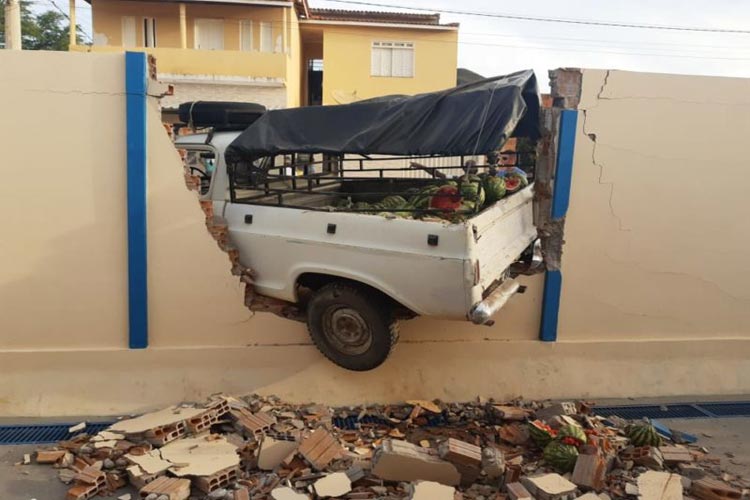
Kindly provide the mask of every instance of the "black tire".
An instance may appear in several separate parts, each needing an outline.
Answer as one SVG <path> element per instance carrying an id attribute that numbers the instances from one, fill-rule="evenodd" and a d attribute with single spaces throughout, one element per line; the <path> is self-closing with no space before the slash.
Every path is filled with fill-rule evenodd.
<path id="1" fill-rule="evenodd" d="M 398 339 L 398 323 L 393 317 L 393 309 L 383 297 L 367 290 L 342 282 L 335 282 L 324 286 L 315 292 L 307 306 L 308 328 L 311 338 L 320 352 L 327 358 L 339 366 L 352 371 L 367 371 L 380 366 L 388 357 Z"/>

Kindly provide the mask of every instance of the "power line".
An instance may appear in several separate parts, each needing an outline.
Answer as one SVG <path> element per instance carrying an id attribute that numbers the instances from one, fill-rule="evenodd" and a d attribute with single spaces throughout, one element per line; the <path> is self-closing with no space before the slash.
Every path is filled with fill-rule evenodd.
<path id="1" fill-rule="evenodd" d="M 60 8 L 54 0 L 48 0 L 69 22 L 70 30 L 77 30 L 78 26 L 73 26 L 72 22 L 68 14 Z M 81 31 L 88 40 L 93 44 L 93 40 L 85 30 L 81 29 Z"/>
<path id="2" fill-rule="evenodd" d="M 336 3 L 374 7 L 384 7 L 394 9 L 401 9 L 425 12 L 435 12 L 455 14 L 526 21 L 569 24 L 608 27 L 641 29 L 717 33 L 750 34 L 750 30 L 745 30 L 725 28 L 715 28 L 663 25 L 644 24 L 609 21 L 586 20 L 518 15 L 512 14 L 493 13 L 439 8 L 440 9 L 430 9 L 415 7 L 411 7 L 356 0 L 326 0 Z"/>
<path id="3" fill-rule="evenodd" d="M 430 43 L 441 43 L 453 45 L 495 47 L 524 49 L 531 50 L 559 52 L 570 52 L 607 54 L 629 56 L 663 57 L 670 58 L 736 61 L 749 61 L 749 57 L 734 57 L 712 56 L 682 53 L 636 52 L 630 51 L 630 47 L 612 47 L 619 50 L 609 50 L 580 46 L 538 45 L 485 42 L 460 40 L 456 41 L 446 40 L 431 40 Z M 235 17 L 223 17 L 224 23 L 236 25 L 248 19 Z M 355 36 L 371 38 L 369 34 L 365 34 L 337 31 L 333 29 L 327 29 L 328 33 L 340 33 Z M 51 3 L 60 10 L 53 0 L 31 0 L 27 3 L 43 4 Z M 562 40 L 566 40 L 597 43 L 596 40 L 558 38 Z M 473 33 L 477 35 L 493 35 L 511 37 L 516 35 L 511 35 L 484 33 Z M 284 21 L 267 21 L 277 25 L 284 25 Z M 554 37 L 537 37 L 541 39 L 545 38 L 555 40 L 559 39 Z M 707 48 L 719 48 L 705 45 L 700 46 Z M 673 50 L 668 48 L 659 48 L 659 50 Z M 291 26 L 291 22 L 287 21 L 286 25 Z M 636 47 L 632 48 L 638 50 L 643 50 Z"/>

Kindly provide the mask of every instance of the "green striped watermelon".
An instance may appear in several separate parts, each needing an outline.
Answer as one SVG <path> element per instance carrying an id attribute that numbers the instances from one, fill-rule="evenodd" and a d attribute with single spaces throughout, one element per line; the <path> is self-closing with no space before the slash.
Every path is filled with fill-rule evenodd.
<path id="1" fill-rule="evenodd" d="M 558 432 L 553 429 L 539 420 L 536 420 L 529 423 L 529 433 L 532 440 L 538 447 L 543 448 L 556 437 L 557 433 Z"/>
<path id="2" fill-rule="evenodd" d="M 579 454 L 577 447 L 565 444 L 558 440 L 554 440 L 547 444 L 543 451 L 543 457 L 546 463 L 558 472 L 562 474 L 573 471 L 577 459 Z"/>
<path id="3" fill-rule="evenodd" d="M 626 428 L 626 434 L 631 443 L 635 446 L 660 446 L 662 443 L 662 439 L 657 432 L 654 426 L 646 422 L 631 425 Z"/>
<path id="4" fill-rule="evenodd" d="M 556 438 L 566 444 L 577 446 L 584 445 L 587 441 L 587 437 L 584 431 L 579 425 L 568 424 L 561 427 Z"/>

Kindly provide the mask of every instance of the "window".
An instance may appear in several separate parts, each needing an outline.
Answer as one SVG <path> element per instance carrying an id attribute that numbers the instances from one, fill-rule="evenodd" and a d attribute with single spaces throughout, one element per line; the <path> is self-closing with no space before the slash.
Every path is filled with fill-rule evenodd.
<path id="1" fill-rule="evenodd" d="M 240 50 L 245 51 L 253 51 L 253 29 L 251 20 L 240 20 Z"/>
<path id="2" fill-rule="evenodd" d="M 390 77 L 414 77 L 414 44 L 410 42 L 373 42 L 372 46 L 371 63 L 371 76 Z"/>
<path id="3" fill-rule="evenodd" d="M 127 48 L 131 48 L 136 46 L 136 21 L 135 17 L 131 16 L 123 16 L 121 21 L 122 35 L 121 45 Z"/>
<path id="4" fill-rule="evenodd" d="M 156 22 L 155 18 L 151 17 L 143 17 L 143 33 L 144 47 L 157 47 L 156 28 Z"/>
<path id="5" fill-rule="evenodd" d="M 260 22 L 260 52 L 273 52 L 273 47 L 272 24 L 268 22 Z"/>
<path id="6" fill-rule="evenodd" d="M 195 19 L 195 48 L 202 50 L 224 50 L 224 21 L 221 19 Z"/>

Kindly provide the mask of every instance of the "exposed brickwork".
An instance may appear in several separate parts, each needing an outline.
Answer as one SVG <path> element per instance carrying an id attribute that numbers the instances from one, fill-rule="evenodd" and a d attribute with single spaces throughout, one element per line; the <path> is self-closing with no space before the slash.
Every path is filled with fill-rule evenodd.
<path id="1" fill-rule="evenodd" d="M 228 487 L 233 482 L 237 480 L 237 475 L 238 471 L 236 467 L 225 469 L 209 476 L 200 476 L 195 478 L 193 484 L 196 488 L 205 493 L 209 493 L 218 489 Z"/>

